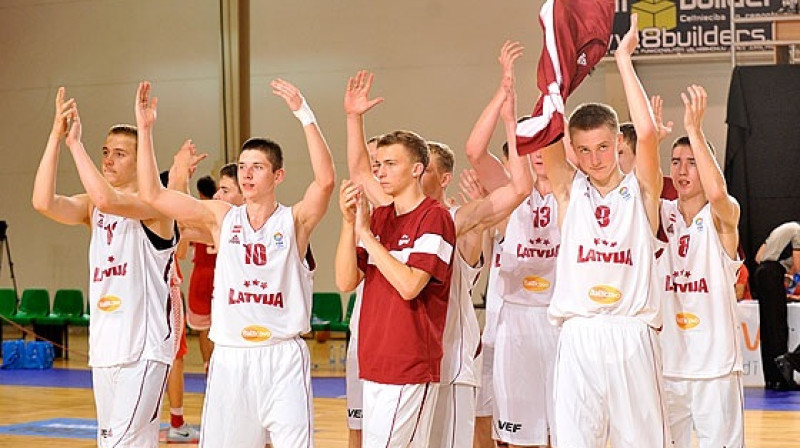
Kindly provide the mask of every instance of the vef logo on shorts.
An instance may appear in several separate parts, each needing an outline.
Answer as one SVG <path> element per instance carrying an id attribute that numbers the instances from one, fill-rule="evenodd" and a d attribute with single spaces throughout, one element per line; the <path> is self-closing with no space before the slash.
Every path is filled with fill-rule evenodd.
<path id="1" fill-rule="evenodd" d="M 121 298 L 111 295 L 107 295 L 100 298 L 98 302 L 97 301 L 97 306 L 101 311 L 110 313 L 120 308 L 121 304 Z"/>
<path id="2" fill-rule="evenodd" d="M 544 291 L 550 288 L 550 282 L 546 279 L 536 276 L 530 275 L 523 278 L 522 286 L 528 291 L 535 292 L 539 292 Z"/>
<path id="3" fill-rule="evenodd" d="M 591 300 L 597 303 L 606 305 L 615 303 L 622 299 L 622 292 L 612 286 L 604 285 L 597 285 L 590 288 L 588 292 L 588 295 Z"/>
<path id="4" fill-rule="evenodd" d="M 678 327 L 684 330 L 688 330 L 694 328 L 698 326 L 700 322 L 700 318 L 692 313 L 678 313 L 675 317 Z"/>
<path id="5" fill-rule="evenodd" d="M 241 334 L 242 338 L 249 342 L 262 342 L 268 340 L 271 336 L 271 331 L 264 327 L 255 325 L 245 327 L 246 328 L 242 329 Z"/>

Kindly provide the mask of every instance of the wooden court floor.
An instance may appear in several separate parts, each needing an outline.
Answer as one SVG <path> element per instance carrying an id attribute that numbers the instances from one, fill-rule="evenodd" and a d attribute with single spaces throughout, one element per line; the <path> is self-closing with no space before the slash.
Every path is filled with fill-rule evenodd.
<path id="1" fill-rule="evenodd" d="M 0 386 L 0 425 L 55 418 L 78 418 L 95 419 L 95 414 L 92 394 L 90 389 Z M 800 447 L 800 412 L 750 410 L 745 412 L 746 439 L 748 448 L 783 448 Z M 315 446 L 322 448 L 347 448 L 347 437 L 345 400 L 337 398 L 315 398 L 314 402 L 315 410 Z M 0 448 L 54 447 L 87 448 L 96 446 L 93 440 L 81 439 L 52 438 L 0 435 Z M 184 405 L 186 420 L 191 424 L 199 424 L 203 395 L 198 393 L 186 393 Z M 190 336 L 189 341 L 190 352 L 185 361 L 188 372 L 202 372 L 202 364 L 198 351 L 196 337 Z M 312 355 L 322 367 L 313 374 L 319 376 L 341 375 L 341 372 L 327 372 L 327 353 L 318 346 L 314 347 L 315 342 L 309 341 L 312 346 Z M 56 367 L 86 368 L 84 359 L 74 356 L 70 361 L 56 361 Z M 70 347 L 85 352 L 87 339 L 81 335 L 71 335 Z M 163 421 L 168 421 L 168 407 L 165 402 L 162 414 Z M 165 446 L 197 446 L 191 444 L 179 445 L 161 445 Z M 6 338 L 14 337 L 7 334 Z"/>

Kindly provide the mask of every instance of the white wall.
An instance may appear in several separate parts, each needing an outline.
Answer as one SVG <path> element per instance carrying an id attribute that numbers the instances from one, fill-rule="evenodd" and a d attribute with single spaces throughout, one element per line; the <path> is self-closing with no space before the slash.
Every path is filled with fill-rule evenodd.
<path id="1" fill-rule="evenodd" d="M 55 224 L 34 212 L 29 204 L 33 177 L 51 125 L 55 87 L 65 84 L 69 95 L 77 97 L 84 125 L 84 142 L 97 161 L 105 130 L 115 122 L 133 121 L 132 109 L 136 81 L 150 79 L 160 100 L 156 144 L 160 166 L 167 168 L 173 151 L 189 136 L 212 157 L 199 168 L 201 174 L 221 165 L 219 147 L 221 118 L 219 8 L 216 2 L 183 0 L 133 2 L 117 0 L 4 0 L 0 5 L 0 118 L 0 219 L 7 220 L 19 287 L 86 287 L 87 230 Z M 541 1 L 513 0 L 505 3 L 469 1 L 409 0 L 402 2 L 374 2 L 366 0 L 277 2 L 253 0 L 251 7 L 252 134 L 274 137 L 284 148 L 288 178 L 277 194 L 282 203 L 298 201 L 312 176 L 302 131 L 281 100 L 269 92 L 268 81 L 280 76 L 299 86 L 313 107 L 335 157 L 339 179 L 346 177 L 343 95 L 348 76 L 363 68 L 376 72 L 373 94 L 387 100 L 367 116 L 368 135 L 405 127 L 451 145 L 458 155 L 457 170 L 466 166 L 462 149 L 472 125 L 499 82 L 497 55 L 504 39 L 520 39 L 528 50 L 518 65 L 519 112 L 529 113 L 535 99 L 535 68 L 541 43 L 537 14 Z M 680 125 L 683 110 L 677 93 L 691 82 L 704 82 L 711 95 L 706 132 L 719 150 L 724 148 L 724 116 L 730 69 L 727 63 L 670 62 L 638 64 L 647 92 L 665 95 L 665 115 Z M 334 290 L 332 261 L 339 229 L 339 215 L 335 197 L 312 242 L 319 264 L 315 290 Z M 567 104 L 571 107 L 583 101 L 618 102 L 619 87 L 614 83 L 616 70 L 613 62 L 602 64 Z M 61 193 L 76 193 L 82 190 L 67 148 L 62 151 L 58 188 Z M 0 274 L 0 286 L 10 285 L 5 261 Z M 494 148 L 502 142 L 497 133 Z"/>

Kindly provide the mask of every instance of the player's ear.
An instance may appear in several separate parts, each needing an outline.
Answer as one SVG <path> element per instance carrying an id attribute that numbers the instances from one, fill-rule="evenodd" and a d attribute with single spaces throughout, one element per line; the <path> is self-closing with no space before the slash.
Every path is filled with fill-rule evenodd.
<path id="1" fill-rule="evenodd" d="M 421 162 L 415 162 L 412 168 L 412 174 L 414 178 L 420 178 L 424 172 L 425 168 Z"/>

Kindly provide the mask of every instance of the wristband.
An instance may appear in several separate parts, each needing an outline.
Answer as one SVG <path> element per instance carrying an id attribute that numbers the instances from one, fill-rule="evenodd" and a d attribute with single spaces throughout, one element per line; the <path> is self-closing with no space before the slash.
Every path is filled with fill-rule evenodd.
<path id="1" fill-rule="evenodd" d="M 316 123 L 316 119 L 313 112 L 309 106 L 304 97 L 300 109 L 292 112 L 300 121 L 304 127 L 312 123 Z"/>

